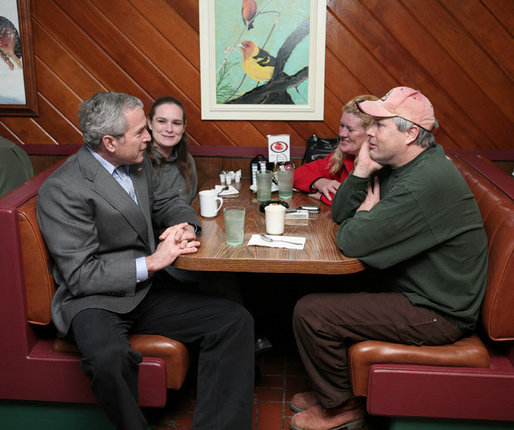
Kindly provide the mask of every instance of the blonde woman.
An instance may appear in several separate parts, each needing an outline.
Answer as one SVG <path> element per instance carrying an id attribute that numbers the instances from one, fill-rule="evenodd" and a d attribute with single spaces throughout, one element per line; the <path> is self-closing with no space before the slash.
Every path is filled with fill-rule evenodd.
<path id="1" fill-rule="evenodd" d="M 366 131 L 373 122 L 373 117 L 363 113 L 357 107 L 356 100 L 377 100 L 377 96 L 369 95 L 361 95 L 352 99 L 344 105 L 338 134 L 340 141 L 333 153 L 324 158 L 307 163 L 296 169 L 294 175 L 294 187 L 300 191 L 307 192 L 312 197 L 319 199 L 326 204 L 331 205 L 333 197 L 343 180 L 347 178 L 354 166 L 354 160 L 359 151 L 362 144 L 368 137 Z"/>

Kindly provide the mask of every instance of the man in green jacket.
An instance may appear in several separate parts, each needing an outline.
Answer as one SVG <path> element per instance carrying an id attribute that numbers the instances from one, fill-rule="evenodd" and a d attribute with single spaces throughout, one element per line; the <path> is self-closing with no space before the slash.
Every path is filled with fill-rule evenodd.
<path id="1" fill-rule="evenodd" d="M 376 119 L 368 130 L 369 140 L 362 145 L 356 166 L 335 195 L 332 208 L 333 219 L 340 225 L 337 235 L 338 245 L 345 255 L 359 259 L 378 272 L 379 283 L 363 286 L 366 292 L 340 294 L 315 294 L 304 297 L 296 304 L 293 326 L 301 358 L 312 382 L 313 392 L 296 394 L 290 406 L 297 412 L 292 420 L 292 429 L 326 430 L 345 427 L 349 429 L 361 426 L 365 413 L 362 402 L 353 396 L 347 370 L 346 355 L 348 344 L 369 339 L 416 345 L 437 345 L 451 343 L 468 334 L 475 328 L 486 285 L 487 269 L 487 239 L 478 207 L 472 193 L 458 170 L 435 141 L 431 131 L 437 126 L 431 102 L 419 91 L 406 87 L 396 87 L 380 100 L 359 102 L 359 108 Z"/>
<path id="2" fill-rule="evenodd" d="M 5 138 L 0 136 L 0 197 L 8 193 L 21 185 L 26 181 L 34 176 L 33 168 L 29 157 L 25 151 L 17 145 Z"/>

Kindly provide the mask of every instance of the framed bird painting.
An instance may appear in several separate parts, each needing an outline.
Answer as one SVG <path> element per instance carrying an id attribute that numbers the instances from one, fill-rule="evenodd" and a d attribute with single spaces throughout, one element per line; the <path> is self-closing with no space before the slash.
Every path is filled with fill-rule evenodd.
<path id="1" fill-rule="evenodd" d="M 200 44 L 202 119 L 219 120 L 275 120 L 279 121 L 298 120 L 323 120 L 326 16 L 326 0 L 203 0 L 199 2 L 200 14 Z"/>
<path id="2" fill-rule="evenodd" d="M 0 116 L 37 116 L 37 104 L 36 83 L 31 41 L 31 25 L 30 0 L 1 0 L 0 5 Z"/>

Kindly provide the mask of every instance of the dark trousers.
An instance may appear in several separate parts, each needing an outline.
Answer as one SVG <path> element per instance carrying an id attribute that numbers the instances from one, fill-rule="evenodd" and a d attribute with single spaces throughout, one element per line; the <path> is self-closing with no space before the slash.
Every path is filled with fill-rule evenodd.
<path id="1" fill-rule="evenodd" d="M 412 305 L 404 295 L 397 293 L 359 293 L 337 294 L 311 294 L 300 299 L 296 305 L 293 318 L 293 328 L 300 356 L 320 402 L 324 408 L 335 408 L 353 396 L 347 368 L 347 349 L 350 344 L 366 340 L 380 340 L 413 345 L 437 345 L 451 343 L 463 336 L 461 330 L 437 313 L 424 307 Z"/>
<path id="2" fill-rule="evenodd" d="M 138 365 L 142 359 L 141 354 L 130 349 L 127 334 L 158 334 L 178 340 L 186 344 L 195 344 L 199 346 L 197 400 L 193 424 L 193 429 L 251 429 L 254 383 L 254 352 L 253 319 L 243 307 L 233 302 L 198 292 L 193 287 L 186 287 L 168 278 L 167 283 L 155 282 L 144 300 L 130 313 L 121 315 L 100 309 L 86 309 L 75 316 L 72 323 L 73 334 L 82 355 L 81 367 L 91 381 L 91 386 L 99 404 L 119 430 L 147 429 L 147 423 L 138 405 Z"/>

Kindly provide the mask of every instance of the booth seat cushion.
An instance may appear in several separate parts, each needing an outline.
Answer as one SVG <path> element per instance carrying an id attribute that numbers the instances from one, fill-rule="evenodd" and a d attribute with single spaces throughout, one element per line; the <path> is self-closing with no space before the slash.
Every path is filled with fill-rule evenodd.
<path id="1" fill-rule="evenodd" d="M 151 335 L 136 334 L 128 336 L 129 341 L 133 349 L 139 352 L 144 356 L 161 358 L 166 362 L 167 384 L 167 388 L 176 390 L 180 389 L 186 377 L 189 366 L 189 353 L 186 347 L 182 343 L 166 337 L 158 335 Z M 57 338 L 53 344 L 52 351 L 62 353 L 73 353 L 80 354 L 76 344 Z"/>
<path id="2" fill-rule="evenodd" d="M 354 344 L 348 349 L 348 367 L 354 394 L 358 396 L 367 396 L 369 370 L 371 365 L 388 363 L 444 366 L 473 367 L 486 368 L 490 366 L 489 353 L 477 334 L 459 340 L 452 344 L 437 346 L 421 346 L 407 345 L 381 341 L 365 341 Z"/>

